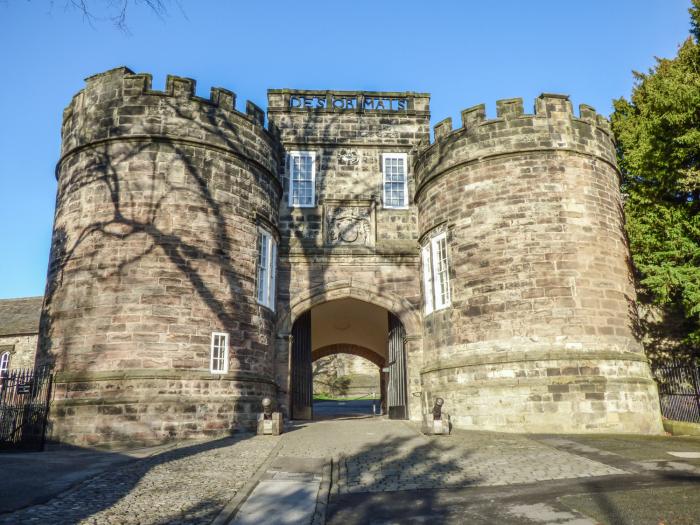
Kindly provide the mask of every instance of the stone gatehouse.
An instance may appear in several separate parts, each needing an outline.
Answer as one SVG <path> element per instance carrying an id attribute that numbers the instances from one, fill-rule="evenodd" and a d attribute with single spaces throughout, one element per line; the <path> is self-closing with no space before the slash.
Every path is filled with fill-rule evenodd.
<path id="1" fill-rule="evenodd" d="M 536 99 L 534 113 L 525 113 L 521 99 L 497 101 L 497 118 L 488 119 L 483 105 L 466 109 L 456 130 L 449 119 L 437 124 L 431 144 L 428 93 L 392 92 L 269 90 L 267 114 L 249 101 L 240 113 L 233 92 L 214 87 L 209 98 L 196 97 L 194 80 L 168 76 L 165 92 L 151 90 L 151 76 L 119 68 L 92 77 L 64 111 L 61 156 L 57 164 L 58 193 L 47 288 L 42 315 L 38 361 L 54 365 L 56 382 L 52 413 L 52 437 L 71 443 L 105 445 L 222 434 L 251 424 L 263 396 L 273 396 L 288 418 L 311 418 L 311 362 L 334 353 L 358 354 L 381 366 L 384 401 L 389 416 L 420 421 L 441 396 L 456 428 L 535 432 L 661 432 L 658 397 L 643 350 L 635 335 L 636 311 L 614 148 L 607 121 L 586 105 L 575 115 L 566 96 L 545 94 Z"/>

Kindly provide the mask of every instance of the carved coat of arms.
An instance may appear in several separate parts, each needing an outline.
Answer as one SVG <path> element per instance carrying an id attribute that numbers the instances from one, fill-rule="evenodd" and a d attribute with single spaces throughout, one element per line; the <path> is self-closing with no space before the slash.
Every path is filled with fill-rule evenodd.
<path id="1" fill-rule="evenodd" d="M 331 208 L 328 210 L 326 218 L 326 238 L 327 244 L 335 245 L 340 244 L 347 244 L 364 245 L 369 246 L 373 244 L 372 225 L 372 213 L 370 208 L 354 206 L 340 206 Z"/>
<path id="2" fill-rule="evenodd" d="M 357 165 L 359 161 L 358 155 L 355 151 L 346 149 L 341 149 L 338 153 L 338 162 L 342 165 Z"/>

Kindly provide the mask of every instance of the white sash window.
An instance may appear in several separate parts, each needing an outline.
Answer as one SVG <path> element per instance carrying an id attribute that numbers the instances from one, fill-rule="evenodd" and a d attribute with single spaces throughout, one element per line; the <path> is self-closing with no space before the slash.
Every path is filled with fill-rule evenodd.
<path id="1" fill-rule="evenodd" d="M 289 187 L 289 207 L 315 207 L 315 152 L 301 151 L 290 152 L 287 158 L 290 184 Z"/>
<path id="2" fill-rule="evenodd" d="M 218 373 L 223 374 L 228 372 L 228 345 L 229 335 L 228 333 L 214 332 L 211 338 L 211 352 L 210 367 L 211 373 Z"/>
<path id="3" fill-rule="evenodd" d="M 383 206 L 386 208 L 393 208 L 404 209 L 408 207 L 407 174 L 407 155 L 404 153 L 390 153 L 382 155 L 383 187 Z"/>
<path id="4" fill-rule="evenodd" d="M 257 299 L 258 303 L 274 311 L 275 305 L 276 270 L 277 244 L 275 240 L 269 232 L 260 229 L 258 239 L 258 248 L 257 289 Z"/>
<path id="5" fill-rule="evenodd" d="M 422 247 L 421 254 L 423 273 L 423 281 L 425 305 L 425 314 L 429 314 L 434 311 L 446 308 L 451 304 L 450 286 L 449 279 L 449 266 L 447 254 L 446 232 L 443 232 L 431 238 L 428 244 Z"/>

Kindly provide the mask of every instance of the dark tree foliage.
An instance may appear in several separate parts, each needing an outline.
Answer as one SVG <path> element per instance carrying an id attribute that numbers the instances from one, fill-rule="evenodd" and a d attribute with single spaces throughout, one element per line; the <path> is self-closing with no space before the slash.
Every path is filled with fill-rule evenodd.
<path id="1" fill-rule="evenodd" d="M 622 170 L 627 228 L 634 265 L 636 269 L 641 303 L 656 314 L 647 316 L 644 335 L 653 352 L 671 353 L 678 357 L 700 354 L 700 33 L 700 0 L 692 0 L 691 15 L 691 36 L 679 48 L 677 56 L 671 59 L 656 58 L 656 65 L 646 73 L 633 72 L 636 80 L 630 100 L 623 98 L 615 100 L 612 126 L 617 142 L 619 162 Z"/>

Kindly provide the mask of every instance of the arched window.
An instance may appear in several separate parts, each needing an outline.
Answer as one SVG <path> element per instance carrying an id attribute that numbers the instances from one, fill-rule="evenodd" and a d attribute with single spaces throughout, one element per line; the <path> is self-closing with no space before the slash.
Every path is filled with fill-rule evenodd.
<path id="1" fill-rule="evenodd" d="M 9 368 L 10 353 L 9 351 L 1 354 L 0 357 L 0 378 L 7 376 Z"/>

